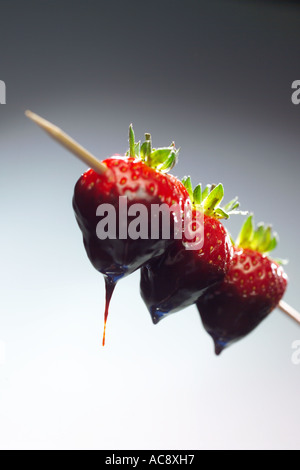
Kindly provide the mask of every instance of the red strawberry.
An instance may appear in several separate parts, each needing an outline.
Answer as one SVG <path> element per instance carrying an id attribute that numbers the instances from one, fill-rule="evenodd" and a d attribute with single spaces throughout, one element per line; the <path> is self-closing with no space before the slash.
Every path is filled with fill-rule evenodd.
<path id="1" fill-rule="evenodd" d="M 135 271 L 151 259 L 162 254 L 170 243 L 171 239 L 163 238 L 160 230 L 156 238 L 151 237 L 151 209 L 154 204 L 158 205 L 165 203 L 169 207 L 175 204 L 182 210 L 186 201 L 189 197 L 184 185 L 172 175 L 164 174 L 174 165 L 178 153 L 172 143 L 168 148 L 152 149 L 149 134 L 146 134 L 146 140 L 142 146 L 135 144 L 132 127 L 130 127 L 130 148 L 129 155 L 111 157 L 102 162 L 108 169 L 101 175 L 91 169 L 82 175 L 75 186 L 73 205 L 77 221 L 83 235 L 84 244 L 88 257 L 95 268 L 105 276 L 107 289 L 107 308 L 115 284 L 119 279 Z M 139 217 L 140 233 L 138 238 L 132 239 L 130 232 L 132 226 L 137 230 L 136 214 L 136 204 L 140 204 L 139 209 Z M 103 228 L 110 212 L 116 215 L 108 225 L 108 233 L 106 238 L 102 229 L 102 239 L 99 238 L 99 222 Z M 170 211 L 169 215 L 172 235 L 175 215 Z M 106 322 L 107 310 L 104 317 Z M 99 205 L 102 209 L 99 214 Z"/>
<path id="2" fill-rule="evenodd" d="M 271 227 L 265 228 L 262 223 L 254 231 L 252 219 L 252 214 L 246 219 L 234 248 L 234 254 L 231 266 L 222 284 L 210 288 L 199 298 L 197 305 L 204 327 L 214 340 L 216 354 L 220 354 L 222 350 L 233 342 L 247 335 L 276 307 L 284 294 L 287 286 L 287 277 L 281 265 L 269 257 L 269 252 L 274 249 L 277 243 L 276 236 L 272 236 Z"/>
<path id="3" fill-rule="evenodd" d="M 192 191 L 190 177 L 183 181 L 188 189 L 190 197 L 193 202 L 192 225 L 200 214 L 202 221 L 202 228 L 201 233 L 203 245 L 194 249 L 186 249 L 191 246 L 184 233 L 182 240 L 176 240 L 166 251 L 162 256 L 149 262 L 141 271 L 141 281 L 140 288 L 142 297 L 148 308 L 154 323 L 156 323 L 169 314 L 176 312 L 196 302 L 202 293 L 210 286 L 222 282 L 231 264 L 233 252 L 231 240 L 226 230 L 220 221 L 220 218 L 227 218 L 228 214 L 219 205 L 223 198 L 224 191 L 221 184 L 213 188 L 209 186 L 202 193 L 200 184 Z M 238 205 L 236 199 L 226 206 L 227 212 L 233 212 Z"/>

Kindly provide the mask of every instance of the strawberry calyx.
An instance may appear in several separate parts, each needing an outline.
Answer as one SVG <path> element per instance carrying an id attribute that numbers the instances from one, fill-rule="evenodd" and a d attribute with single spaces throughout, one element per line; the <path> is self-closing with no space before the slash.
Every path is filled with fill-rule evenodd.
<path id="1" fill-rule="evenodd" d="M 233 244 L 238 247 L 244 249 L 249 249 L 260 253 L 269 257 L 270 252 L 271 252 L 277 247 L 279 238 L 277 233 L 273 231 L 271 224 L 267 225 L 262 222 L 258 223 L 255 228 L 253 221 L 253 214 L 250 214 L 246 219 L 243 224 L 241 228 L 240 232 L 236 240 Z M 289 262 L 287 260 L 278 258 L 272 258 L 277 264 L 281 265 L 285 265 Z"/>
<path id="2" fill-rule="evenodd" d="M 125 155 L 135 158 L 144 162 L 148 166 L 154 169 L 164 173 L 170 171 L 174 167 L 177 162 L 178 158 L 179 150 L 175 148 L 175 143 L 173 142 L 167 147 L 157 148 L 153 148 L 152 145 L 151 134 L 145 132 L 145 140 L 141 145 L 141 141 L 135 142 L 135 136 L 132 124 L 129 127 L 129 149 Z"/>
<path id="3" fill-rule="evenodd" d="M 193 190 L 193 188 L 190 176 L 183 178 L 182 182 L 187 190 L 193 206 L 198 210 L 202 212 L 206 215 L 218 219 L 228 219 L 233 214 L 247 214 L 247 212 L 237 210 L 240 204 L 237 197 L 232 200 L 223 206 L 220 205 L 224 197 L 224 188 L 222 184 L 214 185 L 207 184 L 203 189 L 201 184 L 198 184 Z"/>
<path id="4" fill-rule="evenodd" d="M 253 220 L 253 214 L 250 214 L 246 219 L 243 224 L 240 231 L 235 243 L 239 247 L 245 249 L 250 249 L 259 252 L 263 254 L 268 254 L 276 248 L 278 241 L 278 236 L 276 232 L 273 232 L 271 225 L 266 225 L 261 222 L 255 227 Z"/>

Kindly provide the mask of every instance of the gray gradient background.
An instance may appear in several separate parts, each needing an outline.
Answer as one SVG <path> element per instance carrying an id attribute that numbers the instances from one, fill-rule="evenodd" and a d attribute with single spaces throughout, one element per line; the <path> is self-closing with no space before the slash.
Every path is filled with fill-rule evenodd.
<path id="1" fill-rule="evenodd" d="M 244 208 L 255 212 L 256 221 L 271 222 L 281 237 L 276 255 L 290 260 L 287 270 L 290 280 L 285 300 L 299 309 L 299 190 L 300 108 L 291 103 L 291 83 L 300 77 L 300 6 L 288 2 L 210 1 L 31 1 L 1 0 L 0 5 L 0 78 L 7 84 L 7 105 L 0 105 L 0 207 L 1 213 L 0 340 L 6 343 L 6 362 L 0 368 L 0 448 L 168 449 L 299 449 L 299 417 L 300 367 L 291 362 L 293 340 L 300 339 L 300 327 L 277 309 L 250 335 L 215 358 L 211 339 L 203 330 L 196 310 L 191 307 L 154 326 L 139 296 L 139 273 L 119 283 L 112 301 L 105 348 L 101 347 L 104 299 L 104 282 L 87 260 L 71 206 L 73 186 L 85 167 L 23 116 L 27 107 L 56 123 L 100 158 L 127 150 L 127 127 L 132 121 L 138 139 L 147 131 L 152 133 L 154 145 L 166 145 L 173 139 L 181 149 L 180 161 L 174 172 L 177 176 L 192 175 L 194 182 L 223 182 L 227 200 L 238 195 Z M 243 218 L 237 217 L 226 224 L 235 236 Z"/>

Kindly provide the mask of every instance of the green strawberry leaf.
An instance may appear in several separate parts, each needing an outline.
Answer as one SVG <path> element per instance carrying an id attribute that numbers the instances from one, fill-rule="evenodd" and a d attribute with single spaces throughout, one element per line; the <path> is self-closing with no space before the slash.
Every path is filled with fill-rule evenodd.
<path id="1" fill-rule="evenodd" d="M 225 212 L 222 208 L 219 207 L 215 209 L 213 213 L 214 217 L 222 219 L 227 219 L 229 218 L 229 214 Z"/>
<path id="2" fill-rule="evenodd" d="M 151 136 L 150 134 L 146 133 L 145 136 L 145 140 L 141 146 L 140 151 L 141 158 L 147 163 L 148 163 L 148 160 L 150 157 L 152 149 Z"/>
<path id="3" fill-rule="evenodd" d="M 208 184 L 203 190 L 201 184 L 199 184 L 193 189 L 191 178 L 190 176 L 182 178 L 182 183 L 186 188 L 192 202 L 198 210 L 202 210 L 204 214 L 214 217 L 218 219 L 228 219 L 230 215 L 235 214 L 248 214 L 248 212 L 236 210 L 239 206 L 239 202 L 237 197 L 235 198 L 223 207 L 220 206 L 220 204 L 223 199 L 224 193 L 224 189 L 222 184 L 214 185 Z"/>
<path id="4" fill-rule="evenodd" d="M 134 152 L 136 157 L 140 158 L 141 155 L 140 154 L 141 143 L 139 140 L 136 144 L 135 142 Z"/>
<path id="5" fill-rule="evenodd" d="M 253 223 L 253 214 L 250 214 L 248 218 L 245 221 L 238 236 L 236 243 L 236 245 L 242 247 L 242 248 L 249 247 L 251 244 L 253 237 L 254 232 Z"/>
<path id="6" fill-rule="evenodd" d="M 257 251 L 259 246 L 263 243 L 264 237 L 264 230 L 265 232 L 264 224 L 260 223 L 261 224 L 258 224 L 256 229 L 254 232 L 251 244 L 252 249 Z"/>
<path id="7" fill-rule="evenodd" d="M 215 186 L 205 199 L 203 201 L 203 207 L 204 213 L 208 215 L 212 215 L 214 212 L 215 208 L 219 205 L 223 198 L 224 194 L 224 189 L 222 184 L 217 184 L 219 185 Z"/>
<path id="8" fill-rule="evenodd" d="M 228 212 L 230 212 L 234 210 L 239 207 L 240 204 L 237 197 L 234 198 L 234 199 L 229 202 L 224 206 L 224 210 Z"/>
<path id="9" fill-rule="evenodd" d="M 193 192 L 193 200 L 194 204 L 199 205 L 201 204 L 202 200 L 202 191 L 201 184 L 198 184 L 195 188 Z"/>
<path id="10" fill-rule="evenodd" d="M 135 157 L 135 137 L 133 129 L 133 125 L 131 124 L 130 123 L 129 130 L 129 156 L 131 157 Z"/>
<path id="11" fill-rule="evenodd" d="M 272 237 L 272 228 L 271 226 L 267 226 L 264 232 L 264 236 L 262 241 L 258 248 L 260 251 L 265 253 L 269 251 L 268 248 L 270 244 Z"/>
<path id="12" fill-rule="evenodd" d="M 267 252 L 271 252 L 272 251 L 277 247 L 278 243 L 278 238 L 277 234 L 274 234 L 274 235 L 269 244 L 267 248 Z"/>
<path id="13" fill-rule="evenodd" d="M 206 199 L 206 198 L 210 192 L 212 188 L 212 187 L 213 186 L 208 184 L 204 189 L 202 195 L 202 201 Z"/>
<path id="14" fill-rule="evenodd" d="M 182 181 L 193 203 L 193 190 L 191 181 L 191 177 L 189 175 L 188 177 L 184 177 L 186 178 Z"/>
<path id="15" fill-rule="evenodd" d="M 244 222 L 235 244 L 240 247 L 245 249 L 246 248 L 265 254 L 267 254 L 272 251 L 277 247 L 278 241 L 278 235 L 272 231 L 272 226 L 270 225 L 265 226 L 265 224 L 261 223 L 257 224 L 256 228 L 254 227 L 253 220 L 253 214 L 251 214 Z"/>
<path id="16" fill-rule="evenodd" d="M 145 140 L 141 145 L 141 141 L 135 142 L 135 137 L 132 124 L 130 124 L 129 129 L 129 149 L 125 155 L 131 157 L 140 159 L 150 167 L 165 173 L 174 167 L 178 160 L 179 149 L 174 148 L 176 143 L 172 142 L 169 147 L 166 147 L 155 149 L 152 148 L 151 133 L 145 133 Z"/>
<path id="17" fill-rule="evenodd" d="M 156 166 L 157 169 L 163 172 L 166 172 L 170 170 L 174 167 L 177 162 L 177 157 L 179 150 L 175 151 L 171 151 L 171 152 L 169 156 L 166 160 L 166 161 Z"/>

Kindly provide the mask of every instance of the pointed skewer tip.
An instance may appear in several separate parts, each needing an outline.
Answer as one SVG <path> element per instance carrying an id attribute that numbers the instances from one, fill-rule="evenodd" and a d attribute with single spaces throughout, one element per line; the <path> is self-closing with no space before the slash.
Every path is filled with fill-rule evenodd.
<path id="1" fill-rule="evenodd" d="M 39 126 L 49 134 L 53 138 L 59 143 L 65 147 L 82 161 L 99 174 L 103 174 L 107 170 L 107 166 L 102 163 L 88 151 L 75 141 L 69 136 L 59 128 L 53 124 L 30 110 L 26 110 L 25 115 Z"/>

